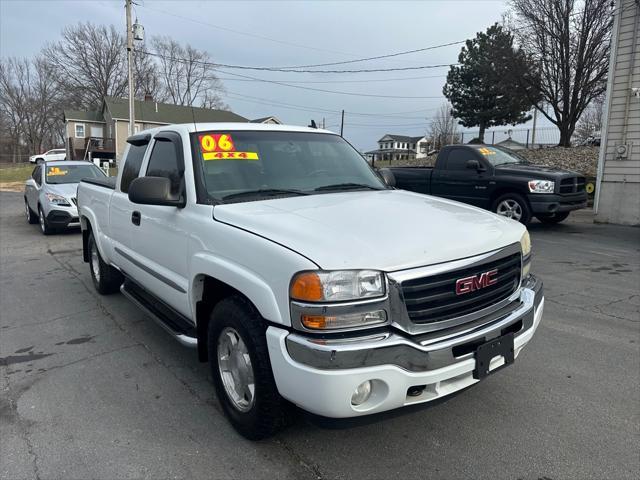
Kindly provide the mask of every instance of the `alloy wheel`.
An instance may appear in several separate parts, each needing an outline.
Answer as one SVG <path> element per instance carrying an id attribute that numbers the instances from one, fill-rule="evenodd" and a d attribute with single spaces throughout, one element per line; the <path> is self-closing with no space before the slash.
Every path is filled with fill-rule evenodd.
<path id="1" fill-rule="evenodd" d="M 254 373 L 249 353 L 246 345 L 238 331 L 230 327 L 225 327 L 221 332 L 218 338 L 217 355 L 219 372 L 225 392 L 235 408 L 242 412 L 247 412 L 252 408 L 255 402 L 255 384 Z"/>
<path id="2" fill-rule="evenodd" d="M 512 199 L 506 199 L 501 202 L 497 205 L 496 213 L 511 219 L 518 221 L 522 218 L 523 213 L 521 205 L 516 201 Z"/>

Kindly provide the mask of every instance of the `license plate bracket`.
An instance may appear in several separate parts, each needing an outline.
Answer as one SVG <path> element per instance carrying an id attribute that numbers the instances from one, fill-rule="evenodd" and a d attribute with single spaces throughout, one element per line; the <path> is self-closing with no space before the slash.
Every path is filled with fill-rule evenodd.
<path id="1" fill-rule="evenodd" d="M 476 363 L 476 367 L 472 374 L 474 378 L 480 380 L 513 363 L 514 361 L 514 333 L 512 332 L 489 341 L 477 347 L 475 354 Z M 489 371 L 491 360 L 497 356 L 502 356 L 504 359 L 504 364 Z"/>

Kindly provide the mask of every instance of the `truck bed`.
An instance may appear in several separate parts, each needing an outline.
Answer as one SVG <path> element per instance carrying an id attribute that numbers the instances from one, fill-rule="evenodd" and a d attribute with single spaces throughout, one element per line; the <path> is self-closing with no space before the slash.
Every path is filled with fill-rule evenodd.
<path id="1" fill-rule="evenodd" d="M 431 178 L 433 170 L 433 167 L 425 166 L 418 166 L 416 167 L 391 167 L 387 168 L 394 174 L 396 181 L 396 188 L 403 189 L 425 194 L 431 194 Z"/>

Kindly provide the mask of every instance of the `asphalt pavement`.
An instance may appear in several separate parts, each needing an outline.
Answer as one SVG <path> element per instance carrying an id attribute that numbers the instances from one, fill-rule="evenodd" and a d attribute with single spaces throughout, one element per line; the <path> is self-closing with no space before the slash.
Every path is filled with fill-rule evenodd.
<path id="1" fill-rule="evenodd" d="M 477 385 L 438 404 L 402 410 L 356 422 L 324 422 L 300 413 L 291 427 L 270 440 L 250 442 L 237 435 L 224 418 L 211 385 L 208 365 L 199 363 L 194 351 L 181 346 L 121 295 L 103 297 L 94 292 L 87 265 L 82 262 L 79 231 L 45 237 L 24 219 L 20 193 L 0 193 L 0 479 L 119 479 L 123 478 L 294 479 L 388 479 L 441 478 L 534 479 L 639 478 L 640 470 L 640 228 L 592 224 L 587 212 L 555 227 L 531 224 L 534 253 L 533 271 L 545 281 L 546 313 L 536 335 L 514 364 Z"/>

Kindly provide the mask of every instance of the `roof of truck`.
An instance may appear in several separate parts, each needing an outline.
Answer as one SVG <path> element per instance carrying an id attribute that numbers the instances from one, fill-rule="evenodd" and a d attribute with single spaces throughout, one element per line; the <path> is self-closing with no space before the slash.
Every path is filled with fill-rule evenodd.
<path id="1" fill-rule="evenodd" d="M 271 131 L 316 133 L 335 134 L 337 133 L 327 130 L 306 127 L 287 125 L 265 124 L 229 122 L 222 123 L 220 122 L 212 122 L 210 123 L 189 123 L 166 125 L 140 132 L 138 135 L 146 133 L 154 133 L 161 130 L 172 130 L 189 133 L 197 132 L 218 131 Z"/>

